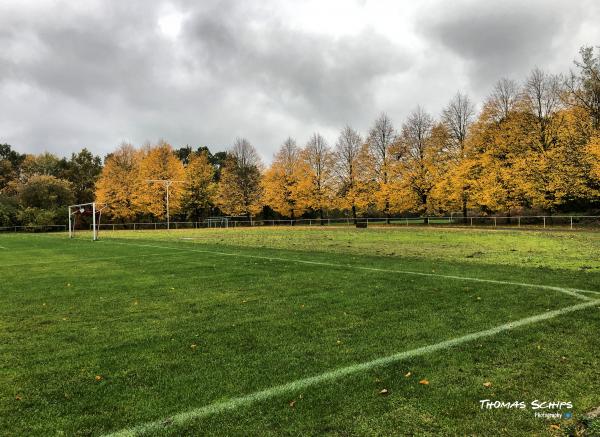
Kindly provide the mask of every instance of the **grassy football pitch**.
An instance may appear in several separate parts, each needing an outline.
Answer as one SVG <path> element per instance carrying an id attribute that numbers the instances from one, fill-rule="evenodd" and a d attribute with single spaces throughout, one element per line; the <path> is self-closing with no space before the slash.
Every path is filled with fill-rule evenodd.
<path id="1" fill-rule="evenodd" d="M 70 241 L 64 234 L 0 234 L 0 435 L 335 435 L 553 435 L 587 427 L 587 436 L 600 431 L 600 424 L 583 416 L 600 405 L 600 232 L 555 232 L 405 228 L 309 228 L 220 229 L 100 233 L 101 240 L 93 243 L 85 233 Z M 526 408 L 482 408 L 482 400 L 526 403 Z M 533 402 L 569 402 L 572 407 L 531 409 Z M 536 417 L 535 412 L 558 413 L 560 417 Z"/>

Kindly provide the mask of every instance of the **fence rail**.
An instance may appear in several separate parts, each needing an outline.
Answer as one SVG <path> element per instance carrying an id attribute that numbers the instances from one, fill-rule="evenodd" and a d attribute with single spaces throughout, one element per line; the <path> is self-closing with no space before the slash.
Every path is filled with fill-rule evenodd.
<path id="1" fill-rule="evenodd" d="M 451 226 L 484 227 L 525 227 L 548 228 L 556 227 L 573 229 L 583 227 L 600 227 L 600 216 L 552 215 L 537 215 L 535 216 L 470 216 L 466 217 L 450 216 L 404 217 L 395 217 L 385 218 L 377 217 L 359 218 L 355 219 L 350 218 L 298 219 L 272 219 L 246 220 L 230 219 L 219 223 L 212 220 L 180 222 L 170 222 L 170 229 L 181 229 L 215 227 L 246 227 L 305 226 L 352 226 L 356 225 L 375 226 L 381 225 L 390 226 Z M 167 222 L 139 222 L 135 223 L 111 223 L 99 224 L 101 230 L 152 230 L 167 229 Z"/>
<path id="2" fill-rule="evenodd" d="M 30 225 L 28 226 L 8 226 L 0 227 L 0 232 L 59 232 L 68 230 L 66 225 Z"/>
<path id="3" fill-rule="evenodd" d="M 225 220 L 220 222 L 213 220 L 196 221 L 156 222 L 112 223 L 103 223 L 98 225 L 99 230 L 130 230 L 141 231 L 145 230 L 188 229 L 215 227 L 265 227 L 288 226 L 355 226 L 359 227 L 380 226 L 437 226 L 509 228 L 562 228 L 575 229 L 600 227 L 600 216 L 590 215 L 536 215 L 534 216 L 470 216 L 466 217 L 458 216 L 395 217 L 371 217 L 354 219 L 349 217 L 342 218 L 306 219 L 276 219 L 242 220 L 238 218 Z M 41 225 L 39 226 L 12 226 L 0 227 L 0 232 L 56 232 L 67 231 L 67 225 Z"/>

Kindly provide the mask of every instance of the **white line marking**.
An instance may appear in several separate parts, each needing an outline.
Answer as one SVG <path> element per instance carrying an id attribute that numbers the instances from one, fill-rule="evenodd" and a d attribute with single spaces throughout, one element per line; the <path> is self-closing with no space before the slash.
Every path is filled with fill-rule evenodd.
<path id="1" fill-rule="evenodd" d="M 142 435 L 151 432 L 163 431 L 172 426 L 181 426 L 193 420 L 248 406 L 258 402 L 307 388 L 314 385 L 339 379 L 343 377 L 411 358 L 446 349 L 481 338 L 488 337 L 523 326 L 554 318 L 560 315 L 577 311 L 594 306 L 600 305 L 600 299 L 595 300 L 529 317 L 494 327 L 490 329 L 469 334 L 453 339 L 387 356 L 370 361 L 352 365 L 325 372 L 321 374 L 297 380 L 243 396 L 211 404 L 163 419 L 142 424 L 106 435 L 106 437 L 126 437 Z"/>
<path id="2" fill-rule="evenodd" d="M 142 244 L 119 242 L 110 240 L 112 243 L 116 244 L 172 250 L 214 254 L 216 255 L 240 257 L 306 264 L 340 268 L 346 268 L 389 273 L 394 273 L 430 277 L 436 277 L 448 279 L 507 285 L 543 289 L 556 291 L 573 296 L 581 300 L 590 300 L 591 298 L 587 296 L 583 296 L 579 293 L 585 292 L 598 293 L 594 291 L 538 284 L 534 284 L 488 279 L 430 273 L 370 267 L 314 261 L 289 258 L 271 257 L 256 255 L 232 253 L 208 250 L 161 246 L 160 245 Z"/>
<path id="3" fill-rule="evenodd" d="M 0 246 L 0 249 L 4 249 L 8 250 L 8 248 L 3 246 Z"/>

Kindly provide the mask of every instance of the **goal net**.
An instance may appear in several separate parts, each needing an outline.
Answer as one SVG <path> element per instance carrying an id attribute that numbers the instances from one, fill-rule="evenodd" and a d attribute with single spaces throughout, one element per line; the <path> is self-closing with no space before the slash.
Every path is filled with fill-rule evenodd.
<path id="1" fill-rule="evenodd" d="M 211 217 L 213 218 L 208 218 L 206 221 L 206 226 L 209 228 L 227 228 L 229 223 L 228 218 L 226 217 Z"/>
<path id="2" fill-rule="evenodd" d="M 74 205 L 68 206 L 68 216 L 69 238 L 74 238 L 77 232 L 81 232 L 86 233 L 91 231 L 91 237 L 94 242 L 98 239 L 98 231 L 100 226 L 102 211 L 105 207 L 105 205 L 94 202 Z"/>

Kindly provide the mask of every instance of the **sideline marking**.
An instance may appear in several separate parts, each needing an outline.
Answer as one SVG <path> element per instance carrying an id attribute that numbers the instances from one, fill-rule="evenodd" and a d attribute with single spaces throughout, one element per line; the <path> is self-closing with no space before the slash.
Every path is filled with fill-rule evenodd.
<path id="1" fill-rule="evenodd" d="M 550 290 L 556 291 L 573 296 L 581 300 L 590 300 L 590 297 L 582 295 L 578 293 L 599 293 L 595 291 L 572 288 L 566 288 L 555 286 L 539 284 L 534 284 L 478 278 L 411 271 L 390 269 L 323 262 L 297 259 L 245 254 L 222 252 L 202 249 L 174 247 L 146 244 L 127 243 L 118 241 L 108 240 L 112 243 L 117 244 L 142 247 L 157 248 L 182 251 L 214 254 L 216 255 L 240 257 L 297 263 L 342 268 L 346 268 L 391 273 L 396 273 L 408 275 L 435 277 L 458 280 L 509 285 Z"/>
<path id="2" fill-rule="evenodd" d="M 359 363 L 325 372 L 319 375 L 296 380 L 285 384 L 275 386 L 243 396 L 210 404 L 163 419 L 145 423 L 105 435 L 105 437 L 129 437 L 141 435 L 149 432 L 165 430 L 172 426 L 183 425 L 193 420 L 248 406 L 258 402 L 299 390 L 325 382 L 333 381 L 343 377 L 411 358 L 435 352 L 478 339 L 492 336 L 505 331 L 553 318 L 563 314 L 574 312 L 594 306 L 600 305 L 600 298 L 568 307 L 525 318 L 488 329 L 430 345 L 398 353 L 366 362 Z"/>

